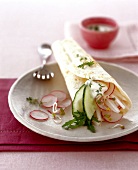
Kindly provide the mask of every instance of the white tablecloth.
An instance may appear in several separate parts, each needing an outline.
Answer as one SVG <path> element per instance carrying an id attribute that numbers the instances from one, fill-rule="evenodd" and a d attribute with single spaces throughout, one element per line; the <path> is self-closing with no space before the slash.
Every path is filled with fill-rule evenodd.
<path id="1" fill-rule="evenodd" d="M 94 15 L 109 16 L 115 18 L 120 23 L 130 21 L 138 20 L 138 0 L 77 0 L 79 1 L 71 0 L 4 0 L 0 0 L 0 78 L 13 78 L 19 76 L 28 70 L 39 65 L 40 63 L 40 59 L 37 52 L 37 46 L 44 42 L 48 42 L 51 43 L 58 39 L 63 39 L 64 37 L 63 26 L 64 28 L 64 22 L 68 20 L 73 21 L 78 21 L 88 16 L 96 16 Z M 88 169 L 117 170 L 134 170 L 138 169 L 138 152 L 126 151 L 128 152 L 67 152 L 43 152 L 45 153 L 37 152 L 0 152 L 0 169 L 4 169 L 11 170 L 15 169 L 38 170 L 56 170 L 60 169 L 73 170 L 79 169 L 80 170 Z M 117 63 L 138 73 L 138 63 Z"/>

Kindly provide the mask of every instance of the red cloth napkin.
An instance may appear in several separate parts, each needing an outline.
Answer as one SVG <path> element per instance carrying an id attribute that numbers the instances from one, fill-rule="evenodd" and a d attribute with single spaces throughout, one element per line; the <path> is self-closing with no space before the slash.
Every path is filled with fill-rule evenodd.
<path id="1" fill-rule="evenodd" d="M 8 103 L 8 93 L 11 86 L 15 80 L 16 79 L 0 79 L 0 151 L 48 151 L 52 152 L 61 151 L 59 152 L 66 151 L 98 151 L 129 150 L 138 150 L 138 131 L 120 138 L 110 140 L 99 142 L 87 142 L 89 143 L 83 142 L 72 142 L 53 139 L 45 136 L 40 135 L 30 130 L 18 122 L 14 117 L 9 108 Z"/>

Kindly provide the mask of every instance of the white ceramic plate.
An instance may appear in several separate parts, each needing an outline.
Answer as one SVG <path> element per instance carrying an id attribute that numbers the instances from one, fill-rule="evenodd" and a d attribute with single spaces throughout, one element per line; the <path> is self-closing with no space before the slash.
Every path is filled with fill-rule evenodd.
<path id="1" fill-rule="evenodd" d="M 114 77 L 121 86 L 127 93 L 132 100 L 133 106 L 131 109 L 119 123 L 123 124 L 125 127 L 125 129 L 117 128 L 112 129 L 111 127 L 115 125 L 115 124 L 103 122 L 101 126 L 96 127 L 96 133 L 89 132 L 86 127 L 82 127 L 72 130 L 65 130 L 62 128 L 62 124 L 72 118 L 71 111 L 71 105 L 66 111 L 66 115 L 63 116 L 63 120 L 61 124 L 55 124 L 51 116 L 47 121 L 43 122 L 39 122 L 30 118 L 28 113 L 32 110 L 37 108 L 33 106 L 30 106 L 26 101 L 26 97 L 41 98 L 45 94 L 50 92 L 52 90 L 56 89 L 65 91 L 69 96 L 65 83 L 58 66 L 56 63 L 48 65 L 48 67 L 55 72 L 55 78 L 47 81 L 43 81 L 37 80 L 32 77 L 32 73 L 37 69 L 34 69 L 26 73 L 15 81 L 10 90 L 8 98 L 9 105 L 12 112 L 15 118 L 21 123 L 25 126 L 39 134 L 57 139 L 69 141 L 85 142 L 96 141 L 100 141 L 120 137 L 136 131 L 138 128 L 138 76 L 128 70 L 118 66 L 105 63 L 101 63 L 101 66 L 109 73 Z"/>

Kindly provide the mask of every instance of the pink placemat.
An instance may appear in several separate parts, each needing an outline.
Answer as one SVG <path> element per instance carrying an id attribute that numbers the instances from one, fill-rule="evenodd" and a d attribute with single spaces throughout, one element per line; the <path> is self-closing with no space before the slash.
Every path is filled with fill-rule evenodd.
<path id="1" fill-rule="evenodd" d="M 119 138 L 100 142 L 72 142 L 53 139 L 45 136 L 40 135 L 30 130 L 18 122 L 14 117 L 9 108 L 8 103 L 8 93 L 11 86 L 15 80 L 16 79 L 0 79 L 0 151 L 42 151 L 40 152 L 48 151 L 52 152 L 79 151 L 108 151 L 129 150 L 138 150 L 138 131 L 137 131 L 133 133 Z"/>
<path id="2" fill-rule="evenodd" d="M 79 43 L 82 48 L 90 54 L 94 58 L 97 60 L 107 61 L 112 62 L 138 62 L 138 24 L 137 22 L 125 23 L 121 23 L 123 24 L 119 26 L 119 32 L 116 38 L 107 49 L 103 49 L 99 50 L 89 47 L 83 38 L 81 32 L 80 33 L 79 23 L 71 22 L 66 22 L 64 26 L 64 34 L 66 38 L 67 38 L 71 37 Z"/>

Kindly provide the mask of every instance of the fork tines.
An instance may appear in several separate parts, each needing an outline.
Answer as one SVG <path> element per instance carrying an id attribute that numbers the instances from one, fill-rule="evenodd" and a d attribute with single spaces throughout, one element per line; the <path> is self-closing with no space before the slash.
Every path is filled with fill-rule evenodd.
<path id="1" fill-rule="evenodd" d="M 48 79 L 48 80 L 52 77 L 53 78 L 54 77 L 54 73 L 52 72 L 51 72 L 47 74 L 39 74 L 41 73 L 37 71 L 33 73 L 33 77 L 35 77 L 39 79 L 45 80 Z"/>

